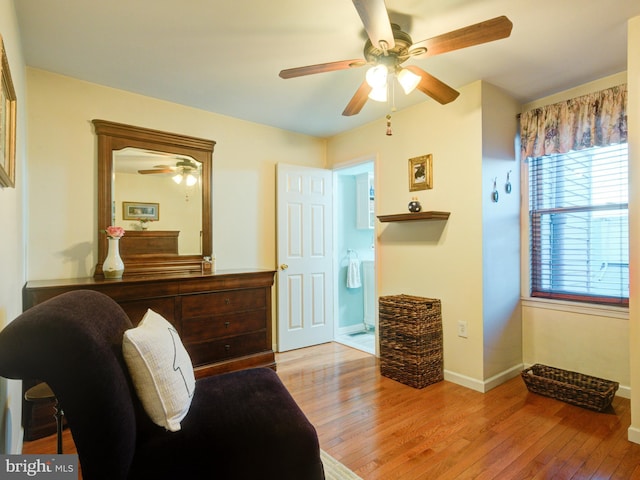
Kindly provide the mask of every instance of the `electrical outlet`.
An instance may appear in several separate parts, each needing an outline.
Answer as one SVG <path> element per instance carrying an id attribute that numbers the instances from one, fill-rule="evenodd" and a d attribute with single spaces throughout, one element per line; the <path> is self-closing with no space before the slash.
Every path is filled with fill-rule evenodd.
<path id="1" fill-rule="evenodd" d="M 458 329 L 458 336 L 463 338 L 467 338 L 468 337 L 467 332 L 467 322 L 465 321 L 460 320 L 457 325 Z"/>

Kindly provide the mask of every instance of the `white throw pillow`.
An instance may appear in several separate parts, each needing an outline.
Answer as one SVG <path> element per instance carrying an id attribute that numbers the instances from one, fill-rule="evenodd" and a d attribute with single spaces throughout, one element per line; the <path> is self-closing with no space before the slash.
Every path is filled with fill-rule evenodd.
<path id="1" fill-rule="evenodd" d="M 137 393 L 145 410 L 153 422 L 171 431 L 177 431 L 181 428 L 180 423 L 187 414 L 190 407 L 195 387 L 195 379 L 191 360 L 180 339 L 178 333 L 173 326 L 159 314 L 149 309 L 138 326 L 125 332 L 123 340 L 123 354 Z"/>

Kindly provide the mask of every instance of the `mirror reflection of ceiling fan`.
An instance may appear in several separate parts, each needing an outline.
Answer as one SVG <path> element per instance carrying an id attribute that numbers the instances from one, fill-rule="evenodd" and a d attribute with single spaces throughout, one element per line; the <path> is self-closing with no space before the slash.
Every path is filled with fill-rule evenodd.
<path id="1" fill-rule="evenodd" d="M 420 59 L 509 37 L 512 29 L 512 22 L 505 16 L 501 16 L 462 28 L 415 43 L 407 33 L 402 31 L 398 25 L 390 22 L 384 0 L 352 0 L 369 38 L 364 47 L 364 59 L 345 60 L 282 70 L 279 75 L 285 79 L 370 65 L 364 80 L 342 113 L 345 117 L 359 113 L 368 99 L 387 102 L 389 79 L 396 78 L 407 95 L 416 88 L 442 104 L 446 104 L 456 99 L 460 93 L 415 65 L 402 66 L 408 59 Z"/>
<path id="2" fill-rule="evenodd" d="M 143 175 L 150 174 L 173 174 L 172 178 L 176 184 L 180 184 L 184 179 L 186 186 L 193 186 L 197 181 L 197 176 L 199 173 L 198 165 L 192 160 L 183 158 L 176 162 L 175 166 L 165 165 L 157 165 L 150 169 L 146 169 L 138 170 L 138 173 Z"/>

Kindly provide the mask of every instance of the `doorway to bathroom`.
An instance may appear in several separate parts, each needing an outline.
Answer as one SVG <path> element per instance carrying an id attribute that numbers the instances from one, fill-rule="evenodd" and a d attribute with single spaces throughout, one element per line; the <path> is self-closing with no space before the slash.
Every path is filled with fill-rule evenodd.
<path id="1" fill-rule="evenodd" d="M 377 335 L 375 264 L 375 200 L 374 161 L 370 160 L 334 170 L 334 237 L 336 286 L 335 291 L 335 316 L 334 337 L 335 341 L 376 355 Z"/>

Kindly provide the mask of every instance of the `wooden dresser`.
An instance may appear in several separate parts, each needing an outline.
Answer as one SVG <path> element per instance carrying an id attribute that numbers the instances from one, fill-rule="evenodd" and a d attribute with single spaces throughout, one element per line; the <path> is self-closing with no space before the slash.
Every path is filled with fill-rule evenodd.
<path id="1" fill-rule="evenodd" d="M 123 259 L 132 255 L 154 255 L 158 254 L 179 255 L 179 231 L 169 231 L 147 230 L 141 231 L 129 230 L 120 240 L 120 253 Z"/>
<path id="2" fill-rule="evenodd" d="M 160 276 L 125 277 L 119 280 L 107 280 L 91 278 L 56 280 L 30 281 L 23 287 L 23 310 L 65 292 L 81 289 L 97 290 L 111 297 L 119 303 L 128 315 L 134 325 L 140 321 L 148 308 L 160 313 L 176 327 L 191 358 L 197 378 L 248 368 L 259 367 L 276 368 L 275 357 L 272 346 L 272 315 L 271 288 L 273 284 L 275 270 L 227 270 L 209 274 L 187 274 Z M 24 413 L 25 439 L 30 440 L 55 432 L 55 424 L 31 405 L 25 404 Z M 34 382 L 24 382 L 24 389 L 29 388 Z"/>

